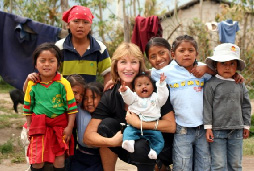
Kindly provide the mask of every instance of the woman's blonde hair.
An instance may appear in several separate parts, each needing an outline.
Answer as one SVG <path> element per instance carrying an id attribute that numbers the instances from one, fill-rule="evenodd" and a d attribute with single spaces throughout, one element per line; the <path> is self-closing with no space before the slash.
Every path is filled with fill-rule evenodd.
<path id="1" fill-rule="evenodd" d="M 112 61 L 111 66 L 111 77 L 113 82 L 115 83 L 120 80 L 117 70 L 117 62 L 123 57 L 124 57 L 128 56 L 137 58 L 140 64 L 139 73 L 146 71 L 145 60 L 144 62 L 144 57 L 139 47 L 136 45 L 132 43 L 122 42 L 117 48 L 113 54 L 111 61 Z"/>

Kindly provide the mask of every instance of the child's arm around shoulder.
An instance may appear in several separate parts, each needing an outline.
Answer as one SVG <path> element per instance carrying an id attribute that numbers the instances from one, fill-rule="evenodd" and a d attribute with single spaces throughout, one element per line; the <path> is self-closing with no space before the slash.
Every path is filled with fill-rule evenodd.
<path id="1" fill-rule="evenodd" d="M 40 80 L 40 78 L 39 74 L 34 72 L 34 73 L 29 74 L 26 79 L 23 86 L 23 91 L 25 92 L 27 88 L 29 80 L 30 81 L 37 82 L 35 81 Z"/>
<path id="2" fill-rule="evenodd" d="M 206 65 L 195 65 L 191 71 L 191 72 L 195 77 L 200 78 L 206 73 L 209 74 L 214 75 L 216 72 L 210 68 Z"/>

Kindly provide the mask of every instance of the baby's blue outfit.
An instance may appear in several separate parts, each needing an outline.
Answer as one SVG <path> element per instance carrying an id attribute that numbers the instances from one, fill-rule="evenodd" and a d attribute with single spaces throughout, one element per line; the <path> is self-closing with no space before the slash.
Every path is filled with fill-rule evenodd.
<path id="1" fill-rule="evenodd" d="M 173 60 L 170 64 L 159 70 L 152 67 L 151 76 L 155 81 L 159 80 L 161 73 L 164 73 L 166 77 L 166 81 L 170 88 L 170 100 L 172 105 L 174 109 L 177 126 L 176 132 L 174 136 L 173 153 L 173 170 L 179 170 L 186 171 L 193 170 L 193 164 L 195 171 L 203 171 L 210 170 L 210 157 L 209 146 L 206 140 L 205 131 L 203 125 L 203 89 L 205 82 L 211 78 L 211 75 L 207 74 L 200 78 L 197 78 L 187 70 L 183 67 Z M 202 63 L 198 62 L 198 65 L 205 65 Z M 193 145 L 195 147 L 193 150 Z"/>

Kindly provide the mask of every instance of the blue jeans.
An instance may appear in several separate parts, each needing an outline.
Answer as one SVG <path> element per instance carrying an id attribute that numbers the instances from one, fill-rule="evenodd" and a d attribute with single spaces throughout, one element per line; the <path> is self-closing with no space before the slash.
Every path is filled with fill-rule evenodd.
<path id="1" fill-rule="evenodd" d="M 173 153 L 173 170 L 176 171 L 193 171 L 191 170 L 200 171 L 209 171 L 210 169 L 211 163 L 211 159 L 209 149 L 209 145 L 206 139 L 206 132 L 203 127 L 204 126 L 194 127 L 183 127 L 179 125 L 177 125 L 177 127 L 176 132 L 174 136 Z"/>
<path id="2" fill-rule="evenodd" d="M 241 171 L 242 169 L 242 164 L 241 166 L 242 161 L 242 157 L 243 139 L 243 129 L 236 129 L 234 130 L 213 130 L 214 138 L 214 142 L 210 143 L 212 160 L 212 170 L 226 171 L 230 171 L 234 170 L 235 171 Z"/>
<path id="3" fill-rule="evenodd" d="M 143 135 L 141 135 L 141 130 L 133 127 L 129 125 L 128 125 L 124 131 L 123 136 L 123 141 L 128 140 L 137 140 L 143 138 L 147 140 L 149 140 L 149 144 L 151 149 L 153 149 L 158 155 L 161 152 L 164 146 L 164 139 L 161 132 L 160 131 L 152 130 L 143 130 Z"/>

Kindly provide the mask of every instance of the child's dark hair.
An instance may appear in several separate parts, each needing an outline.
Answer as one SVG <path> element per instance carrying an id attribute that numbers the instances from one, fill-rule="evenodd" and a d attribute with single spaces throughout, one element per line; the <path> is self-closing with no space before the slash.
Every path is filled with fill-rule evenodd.
<path id="1" fill-rule="evenodd" d="M 183 42 L 190 42 L 194 47 L 197 53 L 198 51 L 198 47 L 197 43 L 193 37 L 186 35 L 181 35 L 183 36 L 178 36 L 175 40 L 172 45 L 172 51 L 175 52 L 178 46 Z"/>
<path id="2" fill-rule="evenodd" d="M 161 37 L 152 37 L 148 42 L 146 45 L 145 50 L 145 54 L 148 59 L 149 59 L 149 49 L 153 46 L 160 46 L 164 47 L 170 51 L 171 49 L 171 47 L 168 41 L 165 39 Z"/>
<path id="3" fill-rule="evenodd" d="M 85 86 L 85 93 L 87 89 L 90 89 L 92 92 L 94 98 L 95 94 L 99 95 L 101 98 L 103 94 L 103 89 L 104 89 L 103 85 L 99 82 L 89 82 L 91 83 L 87 83 Z"/>
<path id="4" fill-rule="evenodd" d="M 60 49 L 54 44 L 52 43 L 47 43 L 49 42 L 45 43 L 44 43 L 38 46 L 34 51 L 32 55 L 33 59 L 33 63 L 34 67 L 35 67 L 37 60 L 37 59 L 41 53 L 43 51 L 47 50 L 51 52 L 53 54 L 54 54 L 57 59 L 57 66 L 59 67 L 61 65 L 62 53 Z"/>
<path id="5" fill-rule="evenodd" d="M 136 76 L 132 82 L 132 86 L 134 91 L 135 89 L 135 83 L 137 78 L 140 78 L 145 77 L 149 78 L 149 79 L 152 84 L 153 88 L 155 88 L 155 86 L 154 82 L 151 77 L 150 74 L 150 72 L 148 71 L 146 72 L 142 72 L 136 75 Z"/>
<path id="6" fill-rule="evenodd" d="M 81 75 L 77 74 L 72 74 L 66 77 L 66 78 L 70 83 L 71 87 L 76 86 L 80 86 L 84 87 L 86 83 L 84 79 Z"/>

